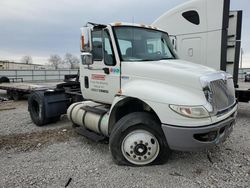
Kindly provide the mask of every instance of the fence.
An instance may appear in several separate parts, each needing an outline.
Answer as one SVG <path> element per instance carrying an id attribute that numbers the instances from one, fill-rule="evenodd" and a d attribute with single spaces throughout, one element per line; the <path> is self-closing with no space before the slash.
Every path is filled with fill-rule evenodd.
<path id="1" fill-rule="evenodd" d="M 77 69 L 73 69 L 67 70 L 64 69 L 60 70 L 0 70 L 0 77 L 5 76 L 7 77 L 16 79 L 21 78 L 24 80 L 22 81 L 59 81 L 64 79 L 64 75 L 71 74 L 77 74 L 78 70 Z"/>

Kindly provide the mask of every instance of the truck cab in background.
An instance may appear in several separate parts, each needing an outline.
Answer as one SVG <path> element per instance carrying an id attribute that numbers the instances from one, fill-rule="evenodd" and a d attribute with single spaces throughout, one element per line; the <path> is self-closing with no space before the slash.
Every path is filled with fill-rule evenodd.
<path id="1" fill-rule="evenodd" d="M 192 0 L 178 6 L 166 12 L 152 23 L 152 25 L 168 32 L 172 41 L 176 52 L 180 58 L 191 62 L 204 65 L 215 69 L 216 70 L 222 70 L 227 72 L 233 76 L 236 93 L 239 102 L 248 102 L 250 99 L 250 91 L 239 87 L 238 80 L 241 43 L 242 15 L 242 10 L 230 10 L 230 0 Z"/>

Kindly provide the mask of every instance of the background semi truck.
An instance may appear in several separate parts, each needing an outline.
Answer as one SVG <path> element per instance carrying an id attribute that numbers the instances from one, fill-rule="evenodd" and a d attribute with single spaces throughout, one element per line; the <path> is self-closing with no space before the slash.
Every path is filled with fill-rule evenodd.
<path id="1" fill-rule="evenodd" d="M 117 23 L 106 25 L 89 23 L 82 28 L 81 51 L 82 62 L 79 76 L 81 92 L 73 91 L 77 89 L 70 84 L 62 85 L 54 90 L 33 93 L 29 99 L 29 109 L 32 120 L 38 125 L 43 125 L 58 120 L 61 114 L 67 113 L 77 131 L 90 138 L 95 139 L 109 138 L 110 149 L 115 162 L 119 164 L 145 165 L 165 162 L 173 149 L 185 151 L 207 148 L 223 142 L 231 133 L 237 113 L 233 77 L 227 73 L 179 59 L 175 52 L 168 35 L 165 31 L 149 26 L 124 23 Z M 205 6 L 208 1 L 202 0 L 189 3 L 199 2 Z M 77 95 L 84 98 L 73 97 Z"/>
<path id="2" fill-rule="evenodd" d="M 223 70 L 233 75 L 236 94 L 239 102 L 249 102 L 250 98 L 250 88 L 244 88 L 238 83 L 239 67 L 241 44 L 242 16 L 242 10 L 230 10 L 230 0 L 193 0 L 178 6 L 168 11 L 153 22 L 152 25 L 167 31 L 169 34 L 177 54 L 182 59 L 192 62 L 210 67 L 216 70 Z"/>

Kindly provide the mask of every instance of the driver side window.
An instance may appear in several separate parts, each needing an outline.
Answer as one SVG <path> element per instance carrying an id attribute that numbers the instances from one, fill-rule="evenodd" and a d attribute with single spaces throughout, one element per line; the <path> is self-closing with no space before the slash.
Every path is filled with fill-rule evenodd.
<path id="1" fill-rule="evenodd" d="M 93 31 L 92 34 L 92 42 L 93 50 L 92 52 L 93 56 L 93 60 L 96 61 L 102 61 L 103 57 L 102 41 L 102 30 L 95 30 L 97 31 Z"/>
<path id="2" fill-rule="evenodd" d="M 105 65 L 112 66 L 114 66 L 116 63 L 114 56 L 113 47 L 112 45 L 110 36 L 107 30 L 96 30 L 92 32 L 92 40 L 93 50 L 92 52 L 94 61 L 102 61 L 104 60 Z"/>
<path id="3" fill-rule="evenodd" d="M 103 36 L 104 52 L 104 61 L 105 65 L 112 66 L 114 66 L 116 63 L 114 55 L 113 48 L 110 36 L 107 30 L 104 30 L 103 32 Z"/>

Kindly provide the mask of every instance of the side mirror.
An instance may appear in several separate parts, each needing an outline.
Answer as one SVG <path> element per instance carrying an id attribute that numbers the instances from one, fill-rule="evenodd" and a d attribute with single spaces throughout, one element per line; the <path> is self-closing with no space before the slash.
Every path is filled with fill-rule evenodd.
<path id="1" fill-rule="evenodd" d="M 91 39 L 91 28 L 86 26 L 87 27 L 82 27 L 81 30 L 81 52 L 89 52 L 89 54 L 92 50 Z"/>
<path id="2" fill-rule="evenodd" d="M 170 35 L 169 37 L 171 41 L 171 43 L 173 47 L 174 50 L 177 50 L 177 40 L 176 36 Z"/>
<path id="3" fill-rule="evenodd" d="M 93 55 L 91 53 L 87 52 L 83 52 L 81 55 L 82 64 L 85 65 L 89 65 L 93 64 Z"/>

